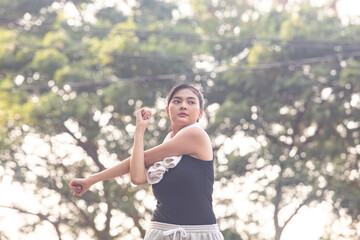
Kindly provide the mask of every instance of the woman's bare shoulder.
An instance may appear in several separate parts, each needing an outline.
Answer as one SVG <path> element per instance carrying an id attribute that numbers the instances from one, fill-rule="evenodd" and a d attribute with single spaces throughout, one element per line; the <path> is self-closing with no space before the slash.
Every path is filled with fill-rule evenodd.
<path id="1" fill-rule="evenodd" d="M 212 147 L 210 139 L 206 131 L 203 129 L 199 127 L 191 127 L 193 128 L 185 129 L 187 130 L 180 133 L 179 134 L 179 141 L 181 138 L 181 143 L 182 143 L 192 149 L 192 154 L 188 154 L 198 159 L 206 161 L 209 161 L 213 159 Z"/>
<path id="2" fill-rule="evenodd" d="M 190 137 L 195 138 L 204 138 L 208 139 L 209 137 L 206 131 L 202 128 L 198 126 L 196 126 L 189 128 L 185 129 L 177 134 L 175 137 L 182 136 Z"/>

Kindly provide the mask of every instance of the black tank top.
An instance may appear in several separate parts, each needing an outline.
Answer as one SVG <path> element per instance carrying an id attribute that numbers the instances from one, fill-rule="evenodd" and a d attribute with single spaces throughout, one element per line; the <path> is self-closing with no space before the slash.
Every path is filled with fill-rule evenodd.
<path id="1" fill-rule="evenodd" d="M 186 225 L 202 225 L 215 224 L 216 220 L 212 206 L 212 198 L 214 178 L 213 160 L 211 161 L 205 161 L 197 159 L 188 155 L 184 155 L 176 167 L 169 169 L 169 171 L 164 174 L 163 178 L 159 183 L 152 185 L 153 192 L 157 201 L 157 205 L 153 215 L 152 220 L 155 221 L 173 224 Z"/>

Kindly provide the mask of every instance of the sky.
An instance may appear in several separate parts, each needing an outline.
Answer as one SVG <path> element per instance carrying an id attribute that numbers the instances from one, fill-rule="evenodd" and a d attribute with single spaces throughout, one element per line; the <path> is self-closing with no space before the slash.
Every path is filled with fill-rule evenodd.
<path id="1" fill-rule="evenodd" d="M 330 220 L 334 217 L 331 213 L 331 207 L 325 203 L 305 208 L 293 219 L 285 230 L 283 234 L 282 240 L 317 240 L 323 235 L 325 226 L 330 223 Z M 41 206 L 38 204 L 39 200 L 33 195 L 31 189 L 27 190 L 18 184 L 12 184 L 10 178 L 4 177 L 0 185 L 0 191 L 1 195 L 0 202 L 0 206 L 9 206 L 13 203 L 21 204 L 25 209 L 29 209 L 34 212 L 41 211 Z M 0 208 L 0 230 L 4 232 L 13 239 L 20 239 L 19 230 L 24 222 L 24 216 L 16 213 L 16 211 L 4 208 Z M 353 16 L 360 16 L 360 0 L 340 0 L 338 3 L 338 12 L 343 18 L 344 24 L 348 23 Z M 35 232 L 26 236 L 25 240 L 46 240 L 51 239 L 55 234 L 52 226 L 48 223 L 44 223 L 42 227 L 38 228 Z M 237 202 L 246 202 L 249 193 L 245 188 L 240 191 L 234 191 L 235 186 L 230 186 L 228 190 L 220 194 L 226 194 Z M 349 219 L 344 218 L 333 226 L 335 231 L 342 232 L 349 223 Z M 312 0 L 313 3 L 321 5 L 328 0 Z M 27 215 L 26 218 L 29 220 L 36 220 L 36 217 Z M 253 179 L 249 179 L 246 186 L 251 186 Z M 238 212 L 241 215 L 244 209 L 239 206 Z M 264 6 L 271 0 L 264 0 Z M 215 211 L 223 211 L 220 209 L 215 209 Z M 0 174 L 2 169 L 0 165 Z M 271 228 L 271 225 L 265 227 Z M 271 216 L 267 217 L 271 220 Z"/>

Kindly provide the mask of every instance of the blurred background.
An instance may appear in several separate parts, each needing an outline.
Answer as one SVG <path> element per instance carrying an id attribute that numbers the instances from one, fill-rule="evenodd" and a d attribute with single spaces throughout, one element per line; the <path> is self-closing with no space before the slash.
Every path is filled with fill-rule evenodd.
<path id="1" fill-rule="evenodd" d="M 360 187 L 359 183 L 360 123 L 360 0 L 324 0 L 181 0 L 0 0 L 0 239 L 99 239 L 142 239 L 156 204 L 149 186 L 135 187 L 126 176 L 96 184 L 82 197 L 73 197 L 67 185 L 75 177 L 85 177 L 109 167 L 128 157 L 131 150 L 135 124 L 134 111 L 143 106 L 153 108 L 154 116 L 146 136 L 146 148 L 160 144 L 170 126 L 165 113 L 167 92 L 177 83 L 191 82 L 202 88 L 206 99 L 205 115 L 200 122 L 211 137 L 215 153 L 215 169 L 214 208 L 220 228 L 227 240 L 287 240 L 291 239 L 322 240 L 360 239 Z"/>

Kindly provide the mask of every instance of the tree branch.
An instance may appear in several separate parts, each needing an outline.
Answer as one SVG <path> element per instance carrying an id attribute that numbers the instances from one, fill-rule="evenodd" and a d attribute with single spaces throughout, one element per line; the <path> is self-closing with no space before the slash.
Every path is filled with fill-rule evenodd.
<path id="1" fill-rule="evenodd" d="M 95 163 L 99 168 L 100 172 L 101 171 L 105 169 L 104 165 L 100 162 L 98 157 L 97 150 L 98 149 L 96 145 L 88 141 L 86 142 L 81 141 L 80 139 L 76 138 L 74 134 L 63 124 L 63 127 L 64 131 L 74 138 L 77 142 L 78 146 L 79 146 L 92 158 Z"/>
<path id="2" fill-rule="evenodd" d="M 74 202 L 71 198 L 70 201 L 75 207 L 79 212 L 81 216 L 85 219 L 86 223 L 86 225 L 91 227 L 95 232 L 97 231 L 94 221 L 91 220 L 86 212 L 77 205 L 76 202 Z"/>
<path id="3" fill-rule="evenodd" d="M 307 198 L 303 200 L 293 213 L 285 222 L 282 227 L 282 228 L 286 228 L 285 227 L 291 220 L 299 211 L 303 206 L 307 205 L 312 201 L 315 199 L 316 195 L 315 196 L 316 192 L 314 191 L 313 191 L 306 197 Z"/>
<path id="4" fill-rule="evenodd" d="M 281 179 L 278 178 L 278 182 L 276 183 L 275 188 L 276 194 L 273 200 L 274 208 L 275 206 L 274 213 L 274 218 L 275 236 L 275 240 L 280 240 L 281 233 L 283 229 L 283 227 L 280 227 L 279 222 L 279 215 L 278 217 L 280 210 L 280 203 L 282 199 L 282 186 Z M 281 175 L 282 174 L 278 175 L 281 176 Z M 282 169 L 281 171 L 283 171 Z"/>
<path id="5" fill-rule="evenodd" d="M 62 239 L 61 234 L 59 227 L 59 221 L 55 222 L 52 221 L 48 218 L 50 217 L 49 215 L 45 215 L 40 213 L 33 213 L 17 207 L 12 206 L 6 206 L 0 205 L 0 208 L 5 208 L 17 211 L 20 213 L 36 216 L 40 219 L 40 220 L 49 222 L 54 227 L 56 232 L 58 236 L 58 239 L 60 240 Z"/>

